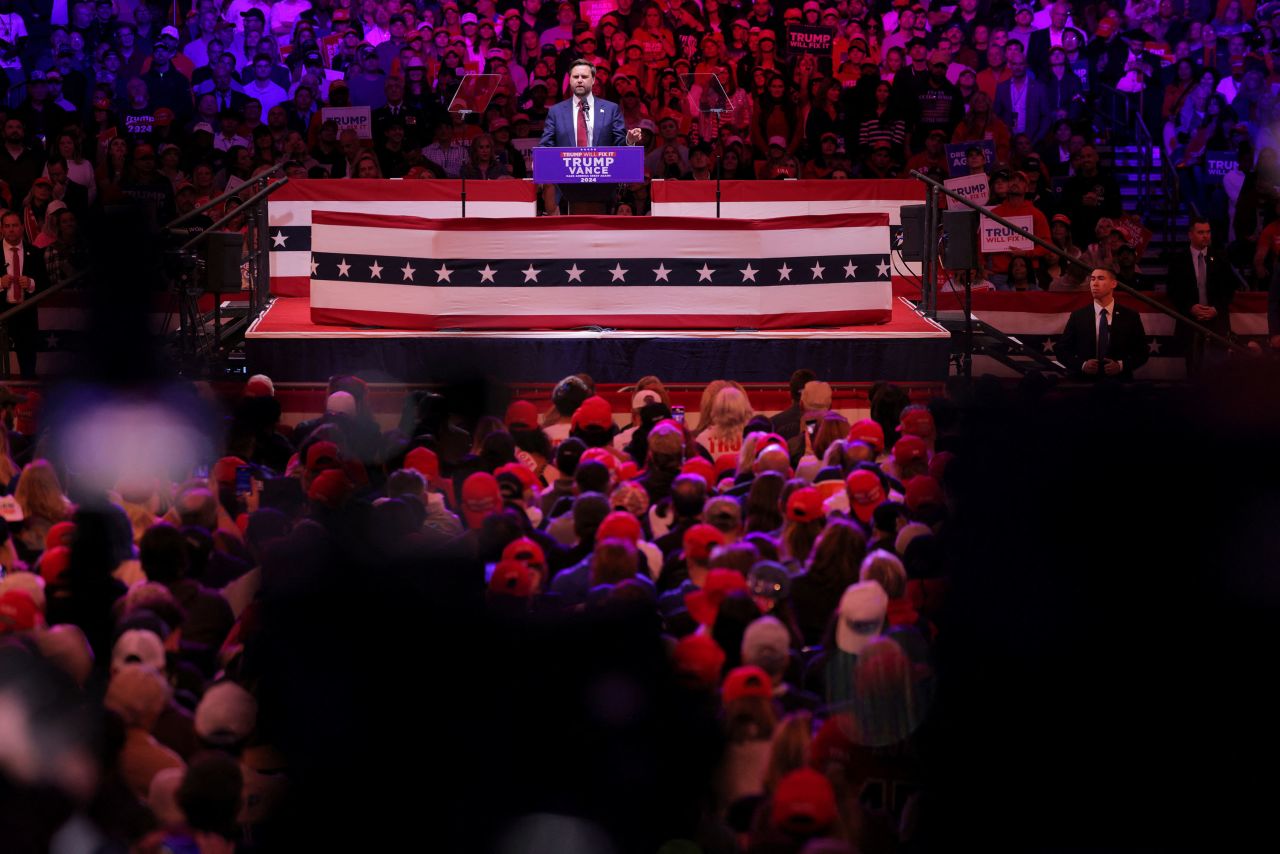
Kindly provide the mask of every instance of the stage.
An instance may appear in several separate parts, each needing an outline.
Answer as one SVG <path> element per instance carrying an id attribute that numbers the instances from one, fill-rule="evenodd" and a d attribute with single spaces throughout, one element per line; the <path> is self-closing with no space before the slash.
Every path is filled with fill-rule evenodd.
<path id="1" fill-rule="evenodd" d="M 247 331 L 245 345 L 250 373 L 265 373 L 278 382 L 299 383 L 323 382 L 336 373 L 356 373 L 372 382 L 435 383 L 485 376 L 511 383 L 553 383 L 573 372 L 586 371 L 598 382 L 626 384 L 650 373 L 670 383 L 705 383 L 717 378 L 730 378 L 746 383 L 786 383 L 794 369 L 813 368 L 825 381 L 845 383 L 896 382 L 944 382 L 948 374 L 949 335 L 940 325 L 920 315 L 906 299 L 895 297 L 888 323 L 842 328 L 805 328 L 785 330 L 686 330 L 640 331 L 587 329 L 552 331 L 427 331 L 314 324 L 308 298 L 279 296 Z"/>

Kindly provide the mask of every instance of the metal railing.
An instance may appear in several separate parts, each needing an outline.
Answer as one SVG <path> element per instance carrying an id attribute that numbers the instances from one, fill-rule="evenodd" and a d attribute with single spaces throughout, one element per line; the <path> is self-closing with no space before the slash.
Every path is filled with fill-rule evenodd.
<path id="1" fill-rule="evenodd" d="M 937 202 L 940 194 L 1001 225 L 1061 259 L 1065 263 L 1081 268 L 1086 266 L 1081 261 L 1066 254 L 1053 244 L 1024 229 L 985 206 L 971 201 L 948 189 L 941 183 L 914 169 L 909 175 L 925 184 L 928 191 L 928 200 L 925 213 L 924 270 L 936 274 L 938 246 L 937 226 L 930 227 L 930 222 L 938 223 Z M 1233 351 L 1250 354 L 1249 348 L 1236 342 L 1193 320 L 1137 289 L 1117 276 L 1117 289 L 1163 314 Z M 930 317 L 936 318 L 936 281 L 927 274 L 924 278 L 924 290 L 934 292 L 925 296 L 923 301 L 926 306 L 934 306 Z"/>
<path id="2" fill-rule="evenodd" d="M 171 221 L 166 227 L 166 232 L 172 234 L 186 233 L 178 227 L 233 197 L 242 197 L 240 204 L 188 239 L 179 249 L 184 252 L 190 251 L 211 233 L 242 215 L 245 219 L 245 258 L 248 268 L 250 313 L 255 315 L 267 302 L 269 291 L 269 256 L 270 246 L 268 217 L 265 199 L 289 182 L 287 177 L 274 177 L 284 168 L 280 163 L 265 172 L 256 175 L 244 184 L 229 190 Z M 253 193 L 247 198 L 243 198 L 246 192 Z"/>
<path id="3" fill-rule="evenodd" d="M 1150 198 L 1150 175 L 1153 165 L 1153 139 L 1140 112 L 1135 118 L 1134 126 L 1135 132 L 1135 146 L 1139 149 L 1140 161 L 1139 190 L 1140 206 Z M 1113 145 L 1113 159 L 1115 154 Z"/>

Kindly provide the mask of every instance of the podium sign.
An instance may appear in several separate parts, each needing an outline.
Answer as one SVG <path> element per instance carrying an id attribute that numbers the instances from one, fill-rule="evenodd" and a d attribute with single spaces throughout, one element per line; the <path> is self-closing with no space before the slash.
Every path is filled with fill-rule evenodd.
<path id="1" fill-rule="evenodd" d="M 543 147 L 533 148 L 533 179 L 536 184 L 640 183 L 644 180 L 644 148 L 640 146 L 573 148 Z"/>

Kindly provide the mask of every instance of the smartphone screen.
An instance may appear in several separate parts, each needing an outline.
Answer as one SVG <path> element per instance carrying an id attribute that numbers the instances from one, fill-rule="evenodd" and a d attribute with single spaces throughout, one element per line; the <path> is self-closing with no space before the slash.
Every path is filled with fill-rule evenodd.
<path id="1" fill-rule="evenodd" d="M 672 418 L 678 423 L 683 424 L 685 416 L 685 407 L 680 405 L 673 405 L 671 408 Z"/>
<path id="2" fill-rule="evenodd" d="M 235 492 L 238 494 L 250 494 L 252 491 L 252 468 L 248 466 L 238 466 L 236 469 L 235 484 Z"/>

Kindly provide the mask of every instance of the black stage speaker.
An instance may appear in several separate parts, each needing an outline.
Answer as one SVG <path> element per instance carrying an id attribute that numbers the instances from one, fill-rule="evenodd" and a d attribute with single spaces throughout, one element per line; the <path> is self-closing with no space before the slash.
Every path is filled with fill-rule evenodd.
<path id="1" fill-rule="evenodd" d="M 242 285 L 241 270 L 243 255 L 244 235 L 238 232 L 219 232 L 212 232 L 205 238 L 206 250 L 206 290 L 211 293 L 224 293 L 240 291 Z"/>
<path id="2" fill-rule="evenodd" d="M 947 269 L 958 270 L 974 269 L 980 266 L 978 232 L 979 214 L 975 211 L 967 210 L 943 211 L 944 249 L 942 263 Z"/>
<path id="3" fill-rule="evenodd" d="M 902 230 L 902 237 L 901 256 L 904 261 L 923 261 L 925 211 L 927 206 L 922 205 L 905 205 L 900 207 L 900 218 Z"/>

